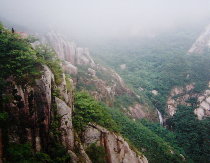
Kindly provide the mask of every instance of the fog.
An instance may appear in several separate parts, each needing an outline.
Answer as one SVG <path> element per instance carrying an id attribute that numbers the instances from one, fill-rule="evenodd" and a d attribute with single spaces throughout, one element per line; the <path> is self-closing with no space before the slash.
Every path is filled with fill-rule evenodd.
<path id="1" fill-rule="evenodd" d="M 35 31 L 45 31 L 52 29 L 65 33 L 73 38 L 90 39 L 138 37 L 148 35 L 153 35 L 159 32 L 172 29 L 187 24 L 196 24 L 207 21 L 210 17 L 210 0 L 0 0 L 0 20 L 6 20 L 12 24 L 23 26 Z"/>

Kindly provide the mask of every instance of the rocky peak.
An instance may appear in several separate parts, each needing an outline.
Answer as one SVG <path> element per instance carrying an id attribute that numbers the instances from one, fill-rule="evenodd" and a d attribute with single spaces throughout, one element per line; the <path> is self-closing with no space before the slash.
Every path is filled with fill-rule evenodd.
<path id="1" fill-rule="evenodd" d="M 203 54 L 205 50 L 210 48 L 210 25 L 208 25 L 203 33 L 201 33 L 201 34 L 194 43 L 188 51 L 189 54 Z"/>
<path id="2" fill-rule="evenodd" d="M 78 65 L 93 65 L 95 64 L 93 60 L 90 56 L 89 50 L 88 48 L 84 48 L 78 47 L 77 46 L 74 42 L 70 42 L 65 39 L 64 38 L 64 37 L 57 33 L 53 31 L 51 31 L 43 38 L 44 42 L 48 43 L 53 47 L 56 52 L 56 53 L 60 59 L 68 62 L 75 66 Z"/>

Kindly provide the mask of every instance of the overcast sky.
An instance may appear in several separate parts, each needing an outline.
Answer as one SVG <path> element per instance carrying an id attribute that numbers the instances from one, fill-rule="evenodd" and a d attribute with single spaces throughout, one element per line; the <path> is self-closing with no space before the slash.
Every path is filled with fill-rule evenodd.
<path id="1" fill-rule="evenodd" d="M 69 34 L 75 37 L 79 37 L 83 38 L 94 37 L 98 38 L 103 37 L 139 36 L 150 33 L 152 34 L 158 31 L 173 28 L 177 26 L 199 22 L 208 18 L 210 18 L 210 0 L 0 0 L 0 17 L 21 25 L 34 29 L 41 29 L 54 28 Z"/>

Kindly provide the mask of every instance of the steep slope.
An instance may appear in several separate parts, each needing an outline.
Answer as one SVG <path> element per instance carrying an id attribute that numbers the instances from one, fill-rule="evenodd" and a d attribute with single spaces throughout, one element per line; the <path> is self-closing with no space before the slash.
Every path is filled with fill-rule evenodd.
<path id="1" fill-rule="evenodd" d="M 105 45 L 99 48 L 95 47 L 95 54 L 100 59 L 101 57 L 106 64 L 113 67 L 122 77 L 126 82 L 132 86 L 138 95 L 144 95 L 147 103 L 152 103 L 161 113 L 164 121 L 164 125 L 177 143 L 171 143 L 176 144 L 184 150 L 186 154 L 190 157 L 192 162 L 209 162 L 210 159 L 209 154 L 210 148 L 209 141 L 209 126 L 210 122 L 209 115 L 209 89 L 208 84 L 210 80 L 210 65 L 209 67 L 210 58 L 206 50 L 202 50 L 204 55 L 198 55 L 194 54 L 190 55 L 185 55 L 194 40 L 194 37 L 197 32 L 188 28 L 188 31 L 178 31 L 158 36 L 153 39 L 142 41 L 133 40 L 132 44 L 127 41 L 117 44 L 113 42 L 111 45 Z M 136 143 L 141 143 L 146 146 L 148 144 L 143 144 L 138 138 L 140 135 L 130 129 L 134 124 L 128 127 L 129 122 L 125 123 L 121 122 L 126 129 L 123 130 L 124 134 L 132 139 Z M 153 125 L 148 125 L 152 131 L 159 135 L 161 132 Z M 208 35 L 203 38 L 208 40 Z M 203 41 L 206 47 L 207 41 Z M 150 159 L 149 153 L 146 157 Z M 160 138 L 164 138 L 163 134 Z M 135 46 L 136 43 L 138 47 Z"/>
<path id="2" fill-rule="evenodd" d="M 194 110 L 194 112 L 199 120 L 203 120 L 202 119 L 210 116 L 210 104 L 209 106 L 210 100 L 209 102 L 210 92 L 209 87 L 205 90 L 200 93 L 196 93 L 196 92 L 192 90 L 195 88 L 194 84 L 190 84 L 183 87 L 176 87 L 172 89 L 167 101 L 167 109 L 168 115 L 173 116 L 176 112 L 178 104 L 179 105 L 187 105 L 185 106 L 197 105 L 197 106 Z"/>
<path id="3" fill-rule="evenodd" d="M 51 45 L 55 50 L 62 62 L 63 69 L 65 70 L 65 73 L 70 74 L 72 78 L 76 84 L 78 89 L 87 89 L 90 93 L 96 99 L 101 101 L 105 103 L 110 106 L 114 106 L 117 104 L 124 112 L 132 117 L 137 119 L 142 118 L 146 118 L 157 122 L 158 116 L 157 111 L 146 103 L 142 103 L 140 97 L 130 89 L 126 85 L 121 77 L 113 70 L 100 65 L 94 62 L 95 61 L 91 58 L 89 50 L 87 48 L 83 48 L 77 47 L 75 43 L 67 41 L 60 35 L 54 32 L 50 32 L 44 37 L 40 37 L 43 43 L 47 43 Z"/>
<path id="4" fill-rule="evenodd" d="M 21 35 L 15 34 L 7 30 L 0 26 L 0 36 L 1 50 L 0 48 L 1 69 L 3 72 L 0 77 L 0 102 L 1 106 L 0 115 L 0 162 L 85 162 L 90 163 L 95 161 L 91 158 L 90 151 L 91 147 L 96 141 L 91 143 L 83 141 L 81 135 L 85 137 L 94 137 L 95 132 L 102 135 L 103 141 L 99 137 L 97 138 L 98 144 L 94 147 L 97 149 L 102 148 L 106 152 L 102 156 L 95 154 L 96 159 L 101 159 L 105 162 L 136 162 L 148 163 L 146 157 L 132 150 L 126 141 L 119 135 L 104 128 L 104 127 L 94 124 L 89 124 L 89 121 L 86 121 L 87 125 L 82 132 L 77 132 L 72 123 L 74 108 L 74 81 L 63 73 L 59 62 L 51 49 L 39 46 L 36 50 L 32 48 L 27 39 L 22 39 Z M 90 106 L 93 112 L 87 115 L 89 116 L 94 113 L 95 106 L 98 103 L 94 101 L 88 101 L 92 102 Z M 101 107 L 94 116 L 103 120 L 103 116 L 100 116 Z M 94 132 L 87 132 L 90 126 L 94 127 Z M 107 124 L 110 125 L 108 120 Z"/>
<path id="5" fill-rule="evenodd" d="M 188 51 L 189 54 L 203 54 L 203 53 L 208 51 L 210 47 L 210 25 L 208 25 L 204 31 L 205 32 L 202 32 L 195 42 L 193 44 L 189 50 Z"/>

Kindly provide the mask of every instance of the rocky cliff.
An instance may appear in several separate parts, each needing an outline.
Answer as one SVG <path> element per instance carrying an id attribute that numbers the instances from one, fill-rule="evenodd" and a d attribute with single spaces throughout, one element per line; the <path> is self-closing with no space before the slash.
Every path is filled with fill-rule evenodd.
<path id="1" fill-rule="evenodd" d="M 87 147 L 93 143 L 104 147 L 106 154 L 106 162 L 114 163 L 121 162 L 126 163 L 130 162 L 143 163 L 148 163 L 147 159 L 142 155 L 140 155 L 131 149 L 126 141 L 122 137 L 111 132 L 104 128 L 97 125 L 89 125 L 83 134 L 84 140 L 77 136 L 75 137 L 77 134 L 72 125 L 73 99 L 73 95 L 71 91 L 66 89 L 65 74 L 63 77 L 63 82 L 59 85 L 55 85 L 54 76 L 50 69 L 47 66 L 43 65 L 41 78 L 36 80 L 35 85 L 24 88 L 13 83 L 13 89 L 9 91 L 13 91 L 14 100 L 8 106 L 11 110 L 13 125 L 8 130 L 9 143 L 31 143 L 36 152 L 43 151 L 47 151 L 50 142 L 55 136 L 52 130 L 55 119 L 55 115 L 59 117 L 59 130 L 60 135 L 58 138 L 68 151 L 71 156 L 72 162 L 84 162 L 91 163 L 91 160 L 86 152 Z M 59 97 L 57 97 L 52 93 L 59 88 Z M 1 154 L 3 149 L 1 144 Z M 4 144 L 3 139 L 0 143 Z"/>
<path id="2" fill-rule="evenodd" d="M 202 54 L 206 51 L 209 50 L 210 46 L 210 25 L 208 25 L 203 33 L 201 33 L 201 34 L 194 43 L 188 51 L 189 54 Z"/>
<path id="3" fill-rule="evenodd" d="M 8 139 L 9 143 L 22 143 L 27 141 L 30 142 L 37 152 L 42 149 L 46 149 L 48 141 L 49 127 L 51 122 L 51 118 L 52 96 L 51 89 L 54 82 L 54 76 L 51 71 L 48 67 L 44 65 L 42 69 L 42 74 L 41 78 L 36 80 L 35 86 L 29 86 L 25 88 L 22 87 L 13 82 L 13 86 L 5 93 L 8 94 L 12 94 L 13 101 L 6 105 L 9 109 L 11 116 L 11 120 L 14 124 L 8 129 Z"/>
<path id="4" fill-rule="evenodd" d="M 196 93 L 193 91 L 195 88 L 195 84 L 193 83 L 191 84 L 189 84 L 183 87 L 174 87 L 171 91 L 167 101 L 167 111 L 168 115 L 173 116 L 176 112 L 178 104 L 179 105 L 184 105 L 189 106 L 191 105 L 190 101 L 191 99 L 195 99 L 197 103 L 197 107 L 194 111 L 194 112 L 197 116 L 199 120 L 201 120 L 206 117 L 209 117 L 210 115 L 210 84 L 208 88 L 201 93 Z"/>
<path id="5" fill-rule="evenodd" d="M 120 136 L 110 132 L 104 128 L 101 127 L 97 125 L 91 124 L 89 124 L 84 133 L 84 143 L 86 147 L 87 147 L 92 144 L 95 143 L 99 145 L 104 147 L 106 154 L 107 152 L 106 160 L 107 158 L 107 162 L 114 163 L 120 162 L 127 163 L 146 163 L 148 162 L 144 155 L 139 154 L 141 155 L 139 155 L 133 151 L 125 140 Z"/>
<path id="6" fill-rule="evenodd" d="M 143 118 L 147 118 L 151 120 L 158 121 L 158 115 L 157 111 L 146 104 L 142 104 L 139 99 L 140 97 L 135 94 L 132 90 L 128 88 L 121 77 L 114 70 L 105 67 L 99 64 L 95 63 L 95 61 L 91 58 L 89 50 L 86 48 L 77 47 L 74 42 L 70 42 L 65 39 L 61 35 L 54 32 L 50 32 L 45 36 L 40 38 L 42 43 L 46 43 L 51 45 L 55 50 L 58 56 L 62 61 L 62 66 L 66 74 L 70 74 L 74 82 L 78 89 L 87 89 L 94 98 L 105 103 L 110 106 L 114 105 L 117 99 L 125 97 L 130 98 L 131 102 L 127 105 L 121 104 L 120 107 L 129 115 L 136 119 Z M 117 103 L 120 104 L 120 102 L 118 99 Z"/>
<path id="7" fill-rule="evenodd" d="M 56 52 L 62 61 L 63 70 L 69 73 L 63 73 L 60 78 L 60 82 L 56 84 L 55 75 L 47 65 L 41 63 L 38 69 L 41 72 L 39 77 L 29 84 L 23 85 L 16 83 L 12 76 L 7 79 L 9 84 L 3 96 L 7 97 L 9 102 L 4 104 L 9 116 L 8 127 L 0 127 L 0 162 L 4 162 L 6 156 L 4 154 L 8 146 L 14 144 L 32 144 L 33 153 L 43 152 L 50 153 L 52 145 L 56 145 L 61 144 L 70 156 L 69 162 L 73 162 L 92 163 L 90 155 L 88 155 L 87 150 L 91 144 L 95 144 L 104 148 L 106 157 L 104 158 L 105 162 L 116 163 L 126 163 L 130 162 L 143 163 L 148 163 L 146 157 L 130 147 L 126 141 L 119 135 L 104 128 L 96 124 L 89 124 L 86 129 L 86 130 L 81 133 L 77 133 L 72 122 L 74 110 L 74 91 L 75 87 L 79 82 L 78 77 L 73 76 L 73 80 L 69 78 L 69 74 L 74 75 L 78 74 L 78 65 L 90 65 L 87 71 L 92 78 L 98 87 L 98 89 L 105 89 L 98 93 L 96 90 L 96 99 L 101 99 L 105 96 L 111 100 L 116 94 L 123 93 L 128 93 L 133 96 L 133 92 L 128 89 L 118 74 L 111 70 L 111 75 L 114 81 L 112 86 L 108 85 L 105 81 L 96 77 L 96 69 L 103 69 L 106 73 L 106 69 L 94 63 L 94 62 L 91 58 L 87 49 L 79 48 L 74 47 L 72 43 L 65 42 L 53 35 L 49 35 L 46 39 L 55 47 Z M 38 42 L 32 45 L 34 47 L 40 43 Z M 57 41 L 50 42 L 55 39 Z"/>

